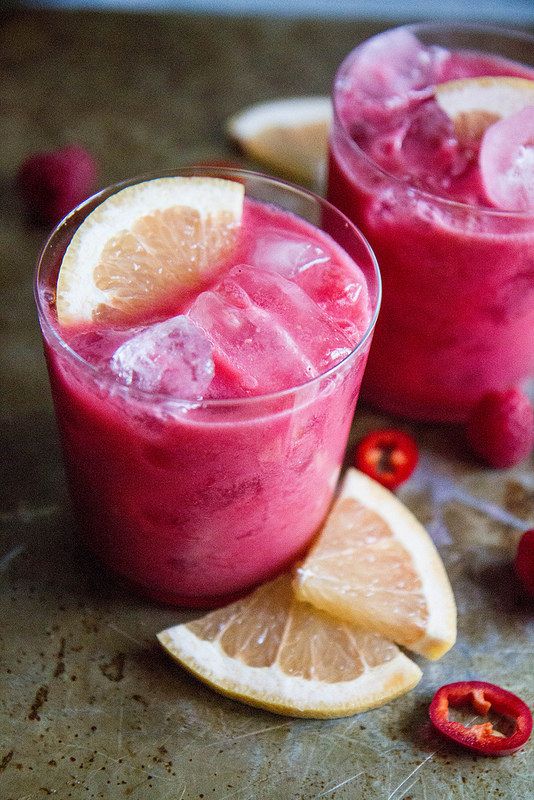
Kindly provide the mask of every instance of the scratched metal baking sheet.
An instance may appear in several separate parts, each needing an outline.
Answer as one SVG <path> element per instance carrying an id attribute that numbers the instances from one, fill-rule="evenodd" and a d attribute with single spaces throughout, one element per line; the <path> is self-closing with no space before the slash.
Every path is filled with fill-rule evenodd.
<path id="1" fill-rule="evenodd" d="M 221 122 L 227 115 L 256 100 L 286 95 L 327 92 L 334 69 L 352 45 L 382 27 L 379 23 L 215 19 L 165 15 L 73 14 L 16 10 L 2 16 L 0 29 L 0 505 L 0 800 L 81 799 L 138 800 L 319 800 L 529 800 L 534 797 L 533 746 L 504 759 L 483 759 L 450 750 L 432 736 L 427 725 L 427 704 L 437 686 L 454 679 L 481 678 L 507 686 L 534 704 L 534 613 L 517 589 L 509 562 L 519 530 L 534 525 L 534 476 L 531 462 L 506 472 L 484 471 L 467 459 L 460 429 L 409 425 L 424 452 L 421 466 L 400 494 L 434 536 L 446 564 L 459 604 L 459 641 L 439 663 L 423 663 L 424 679 L 412 693 L 382 708 L 347 719 L 323 722 L 292 720 L 255 710 L 218 696 L 189 677 L 156 646 L 155 632 L 188 618 L 186 614 L 151 604 L 122 590 L 80 550 L 69 511 L 31 292 L 32 270 L 45 230 L 27 224 L 13 198 L 12 181 L 16 166 L 28 151 L 78 139 L 87 144 L 100 159 L 103 183 L 151 169 L 167 169 L 198 156 L 199 142 L 205 155 L 232 156 L 222 143 Z M 353 436 L 390 420 L 359 410 Z"/>
<path id="2" fill-rule="evenodd" d="M 438 663 L 423 663 L 424 679 L 410 694 L 382 708 L 347 719 L 328 721 L 297 721 L 253 709 L 219 696 L 195 681 L 165 656 L 155 643 L 155 632 L 192 615 L 150 604 L 118 588 L 79 548 L 67 505 L 51 416 L 45 413 L 34 421 L 32 442 L 14 421 L 3 434 L 17 474 L 26 476 L 17 505 L 2 513 L 3 542 L 1 551 L 3 708 L 0 720 L 0 797 L 9 800 L 55 795 L 60 798 L 122 798 L 165 800 L 274 798 L 334 798 L 345 800 L 436 800 L 440 798 L 497 797 L 512 800 L 531 797 L 533 781 L 532 745 L 512 757 L 494 760 L 473 757 L 446 747 L 430 733 L 426 720 L 429 698 L 439 685 L 456 679 L 481 678 L 509 687 L 533 703 L 534 627 L 532 612 L 518 591 L 508 562 L 517 531 L 534 523 L 534 480 L 528 467 L 503 473 L 484 472 L 457 459 L 454 432 L 429 427 L 413 429 L 424 448 L 423 462 L 401 495 L 436 538 L 453 584 L 459 609 L 459 640 L 455 648 Z M 361 413 L 354 434 L 358 434 L 384 419 Z"/>

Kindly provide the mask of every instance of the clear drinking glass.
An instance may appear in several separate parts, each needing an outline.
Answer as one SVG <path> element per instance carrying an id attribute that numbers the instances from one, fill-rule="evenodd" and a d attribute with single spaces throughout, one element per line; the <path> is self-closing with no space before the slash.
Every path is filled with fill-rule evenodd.
<path id="1" fill-rule="evenodd" d="M 267 202 L 296 214 L 329 233 L 364 272 L 371 302 L 371 319 L 365 334 L 347 357 L 323 374 L 299 386 L 263 396 L 198 402 L 157 397 L 118 383 L 82 359 L 63 339 L 54 314 L 54 292 L 62 256 L 79 223 L 105 198 L 134 181 L 111 187 L 85 202 L 58 225 L 45 246 L 36 273 L 36 299 L 68 480 L 78 520 L 89 547 L 105 565 L 149 596 L 162 601 L 190 606 L 209 606 L 222 602 L 285 569 L 303 550 L 324 518 L 335 489 L 380 302 L 380 278 L 376 260 L 364 237 L 339 211 L 310 192 L 268 177 L 238 170 L 180 169 L 177 175 L 211 175 L 243 181 L 247 197 Z"/>
<path id="2" fill-rule="evenodd" d="M 362 230 L 377 256 L 383 279 L 383 301 L 361 395 L 383 410 L 419 419 L 451 421 L 463 420 L 484 392 L 518 386 L 534 374 L 534 214 L 502 211 L 447 199 L 416 187 L 408 178 L 391 175 L 358 146 L 353 137 L 362 120 L 360 107 L 354 103 L 352 123 L 347 125 L 347 107 L 343 110 L 343 96 L 351 82 L 351 70 L 363 47 L 391 33 L 387 31 L 353 50 L 339 68 L 334 85 L 334 123 L 330 143 L 328 198 Z M 475 51 L 517 61 L 534 80 L 534 39 L 518 32 L 461 25 L 420 24 L 396 29 L 414 35 L 420 43 L 456 51 Z M 374 64 L 376 84 L 395 69 L 395 54 L 387 46 L 383 52 L 383 64 Z M 482 56 L 480 75 L 491 69 Z M 392 147 L 392 159 L 399 151 Z"/>

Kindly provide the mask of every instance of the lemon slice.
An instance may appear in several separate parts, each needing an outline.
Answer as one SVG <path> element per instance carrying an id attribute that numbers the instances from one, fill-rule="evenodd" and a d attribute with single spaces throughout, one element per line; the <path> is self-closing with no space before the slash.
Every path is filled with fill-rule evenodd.
<path id="1" fill-rule="evenodd" d="M 227 123 L 227 132 L 231 139 L 236 141 L 241 148 L 248 156 L 273 172 L 289 179 L 308 184 L 314 184 L 321 180 L 325 169 L 327 150 L 327 141 L 332 115 L 331 100 L 327 97 L 295 97 L 255 105 L 232 117 Z"/>
<path id="2" fill-rule="evenodd" d="M 213 178 L 185 177 L 168 177 L 150 180 L 127 187 L 110 196 L 91 212 L 76 231 L 63 258 L 58 278 L 56 304 L 59 323 L 65 325 L 104 320 L 108 322 L 125 319 L 172 298 L 183 289 L 194 287 L 204 280 L 232 250 L 242 215 L 244 188 L 241 183 Z"/>
<path id="3" fill-rule="evenodd" d="M 306 603 L 299 602 L 292 596 L 290 576 L 285 575 L 261 587 L 247 597 L 190 623 L 176 626 L 159 633 L 158 639 L 166 651 L 184 667 L 213 688 L 225 695 L 268 710 L 295 716 L 321 718 L 346 716 L 381 705 L 412 689 L 421 678 L 421 670 L 393 644 L 377 634 L 357 630 L 350 625 L 334 620 Z"/>
<path id="4" fill-rule="evenodd" d="M 488 127 L 495 122 L 516 113 L 529 105 L 534 105 L 534 80 L 515 77 L 488 76 L 455 80 L 437 85 L 435 89 L 436 102 L 453 122 L 456 134 L 461 139 L 479 139 Z"/>
<path id="5" fill-rule="evenodd" d="M 456 609 L 453 595 L 443 564 L 428 534 L 407 508 L 389 491 L 359 471 L 352 469 L 347 473 L 341 492 L 319 536 L 307 557 L 297 571 L 295 582 L 295 593 L 300 600 L 306 601 L 338 618 L 366 629 L 375 631 L 412 650 L 432 659 L 440 658 L 453 644 L 456 636 Z"/>

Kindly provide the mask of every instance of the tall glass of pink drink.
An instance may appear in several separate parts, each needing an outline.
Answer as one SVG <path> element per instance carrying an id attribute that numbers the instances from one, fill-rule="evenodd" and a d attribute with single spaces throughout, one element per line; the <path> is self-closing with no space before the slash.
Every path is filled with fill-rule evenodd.
<path id="1" fill-rule="evenodd" d="M 182 170 L 180 175 L 207 174 L 241 181 L 245 186 L 245 208 L 239 242 L 231 259 L 207 287 L 178 304 L 179 319 L 210 343 L 215 375 L 202 385 L 202 396 L 182 398 L 157 386 L 154 391 L 124 384 L 110 368 L 114 353 L 143 329 L 158 337 L 160 329 L 150 319 L 137 321 L 135 329 L 94 326 L 79 332 L 61 329 L 55 312 L 54 295 L 61 259 L 78 225 L 101 201 L 128 184 L 112 187 L 79 207 L 58 226 L 45 247 L 37 272 L 36 295 L 53 397 L 72 497 L 87 543 L 102 562 L 146 594 L 161 601 L 192 606 L 216 605 L 287 568 L 303 551 L 328 511 L 339 473 L 380 301 L 380 279 L 375 257 L 358 229 L 330 204 L 301 189 L 251 172 Z M 233 329 L 247 330 L 247 337 L 235 337 Z"/>
<path id="2" fill-rule="evenodd" d="M 461 141 L 451 121 L 435 102 L 434 87 L 447 81 L 478 76 L 512 76 L 534 80 L 534 38 L 518 33 L 464 26 L 415 25 L 384 32 L 356 48 L 341 65 L 334 84 L 335 119 L 330 144 L 328 198 L 361 228 L 377 255 L 383 278 L 384 291 L 381 315 L 374 338 L 362 392 L 375 405 L 390 412 L 428 420 L 463 420 L 485 391 L 504 389 L 524 382 L 534 374 L 534 209 L 502 208 L 488 197 L 479 165 L 480 141 Z M 534 138 L 526 139 L 517 167 L 534 197 Z"/>

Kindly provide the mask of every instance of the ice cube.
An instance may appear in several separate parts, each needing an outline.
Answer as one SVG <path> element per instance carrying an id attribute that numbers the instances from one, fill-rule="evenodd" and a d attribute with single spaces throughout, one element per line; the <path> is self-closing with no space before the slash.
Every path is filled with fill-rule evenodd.
<path id="1" fill-rule="evenodd" d="M 313 364 L 303 354 L 284 328 L 269 311 L 257 306 L 235 280 L 228 276 L 210 291 L 201 292 L 188 311 L 190 318 L 203 329 L 212 342 L 216 373 L 216 393 L 220 393 L 220 386 L 229 396 L 256 395 L 286 388 L 303 383 L 317 374 Z"/>
<path id="2" fill-rule="evenodd" d="M 283 328 L 302 354 L 312 364 L 315 375 L 323 372 L 350 352 L 352 348 L 351 342 L 333 319 L 325 313 L 301 287 L 282 275 L 248 267 L 236 267 L 230 272 L 230 276 L 248 296 L 256 306 L 268 312 L 273 320 Z M 309 269 L 298 273 L 299 277 L 315 274 L 315 270 Z M 327 266 L 323 260 L 320 264 L 320 270 Z"/>
<path id="3" fill-rule="evenodd" d="M 325 371 L 339 361 L 352 350 L 352 342 L 337 323 L 321 310 L 299 286 L 277 273 L 242 265 L 232 269 L 226 278 L 210 291 L 200 294 L 188 312 L 197 324 L 203 328 L 213 343 L 216 368 L 215 382 L 226 387 L 233 384 L 235 393 L 257 394 L 284 389 L 301 384 Z"/>
<path id="4" fill-rule="evenodd" d="M 315 269 L 300 273 L 294 280 L 300 287 L 314 302 L 328 318 L 332 320 L 343 332 L 353 348 L 358 342 L 369 325 L 371 313 L 369 296 L 365 279 L 359 268 L 347 259 L 336 263 L 330 262 L 320 265 Z"/>
<path id="5" fill-rule="evenodd" d="M 350 125 L 358 108 L 358 116 L 375 123 L 396 120 L 396 111 L 401 118 L 407 107 L 431 95 L 440 65 L 446 56 L 446 51 L 440 48 L 423 46 L 411 32 L 405 29 L 399 29 L 372 38 L 356 52 L 345 75 L 338 81 L 337 88 L 343 97 L 342 115 Z"/>
<path id="6" fill-rule="evenodd" d="M 403 28 L 373 38 L 360 49 L 358 61 L 358 76 L 361 86 L 370 96 L 387 98 L 391 101 L 401 102 L 408 93 L 428 88 L 434 81 L 436 68 L 446 56 L 446 52 L 436 48 L 429 48 L 422 45 L 413 33 Z"/>
<path id="7" fill-rule="evenodd" d="M 463 173 L 468 166 L 470 151 L 460 144 L 455 134 L 453 123 L 434 101 L 428 101 L 412 112 L 404 137 L 396 166 L 401 175 L 408 173 L 414 181 L 420 181 L 423 188 L 436 191 L 450 179 Z"/>
<path id="8" fill-rule="evenodd" d="M 260 269 L 278 272 L 288 278 L 292 278 L 298 273 L 316 265 L 329 261 L 329 255 L 317 244 L 304 237 L 289 237 L 273 231 L 259 238 L 256 243 L 252 258 L 252 264 Z"/>
<path id="9" fill-rule="evenodd" d="M 214 363 L 210 341 L 191 319 L 182 314 L 161 322 L 151 325 L 124 342 L 115 352 L 110 361 L 110 368 L 122 383 L 147 392 L 182 399 L 200 399 L 206 392 L 214 376 Z"/>

